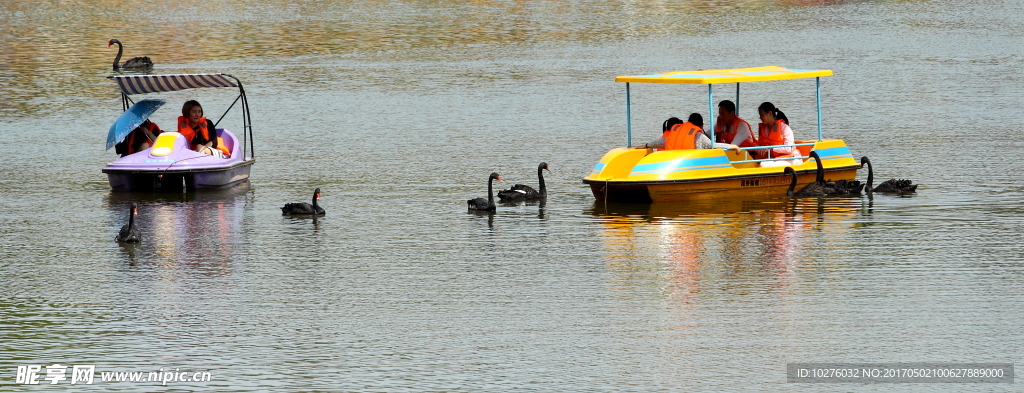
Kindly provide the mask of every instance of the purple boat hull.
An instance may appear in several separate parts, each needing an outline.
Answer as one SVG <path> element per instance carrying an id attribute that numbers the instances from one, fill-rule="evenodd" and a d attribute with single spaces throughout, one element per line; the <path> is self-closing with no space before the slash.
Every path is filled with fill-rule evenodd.
<path id="1" fill-rule="evenodd" d="M 106 165 L 102 172 L 107 174 L 110 187 L 116 191 L 161 191 L 194 190 L 227 187 L 249 179 L 251 165 L 255 162 L 254 158 L 244 159 L 240 144 L 234 134 L 225 129 L 216 129 L 217 135 L 231 154 L 227 159 L 209 156 L 191 150 L 183 136 L 176 132 L 165 132 L 159 136 L 152 148 L 122 157 Z"/>

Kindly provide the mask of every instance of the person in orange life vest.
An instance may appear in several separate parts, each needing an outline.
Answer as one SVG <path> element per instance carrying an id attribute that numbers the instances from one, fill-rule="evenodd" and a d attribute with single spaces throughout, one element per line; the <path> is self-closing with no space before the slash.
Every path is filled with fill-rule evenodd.
<path id="1" fill-rule="evenodd" d="M 645 149 L 656 148 L 662 150 L 697 149 L 709 149 L 713 148 L 730 149 L 738 153 L 740 152 L 739 147 L 735 145 L 720 143 L 712 144 L 709 137 L 703 132 L 703 117 L 698 113 L 692 113 L 689 117 L 686 123 L 675 117 L 667 119 L 663 124 L 663 134 L 661 138 L 648 142 L 641 146 L 636 146 L 630 147 L 636 149 Z"/>
<path id="2" fill-rule="evenodd" d="M 790 145 L 794 144 L 794 134 L 784 113 L 769 102 L 764 102 L 757 108 L 761 120 L 757 139 L 759 146 Z M 792 146 L 758 150 L 758 158 L 777 158 L 798 157 L 800 152 Z M 803 163 L 803 159 L 798 158 L 790 160 L 766 161 L 758 163 L 762 167 L 770 167 L 798 165 Z"/>
<path id="3" fill-rule="evenodd" d="M 115 151 L 122 156 L 133 154 L 142 151 L 151 147 L 158 135 L 162 133 L 159 127 L 154 123 L 147 119 L 139 126 L 126 136 L 125 140 L 115 146 Z"/>
<path id="4" fill-rule="evenodd" d="M 182 134 L 189 142 L 191 149 L 204 154 L 224 158 L 230 154 L 227 149 L 218 145 L 215 129 L 213 122 L 203 117 L 203 110 L 200 104 L 194 100 L 190 100 L 185 103 L 182 109 L 183 116 L 178 118 L 178 132 Z"/>
<path id="5" fill-rule="evenodd" d="M 758 146 L 756 137 L 753 133 L 749 123 L 736 115 L 736 106 L 732 101 L 724 100 L 719 103 L 719 115 L 716 121 L 715 128 L 715 138 L 717 143 L 726 143 L 736 145 L 742 147 L 753 147 Z"/>

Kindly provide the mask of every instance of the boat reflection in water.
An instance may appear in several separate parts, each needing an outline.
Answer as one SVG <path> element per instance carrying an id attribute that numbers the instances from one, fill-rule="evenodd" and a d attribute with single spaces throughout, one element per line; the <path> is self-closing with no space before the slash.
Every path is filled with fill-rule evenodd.
<path id="1" fill-rule="evenodd" d="M 683 304 L 690 304 L 701 291 L 709 286 L 727 290 L 752 283 L 767 286 L 744 290 L 785 291 L 797 278 L 797 268 L 827 264 L 836 247 L 832 243 L 841 243 L 847 238 L 865 200 L 861 198 L 745 199 L 718 198 L 692 201 L 684 204 L 606 204 L 598 200 L 588 212 L 603 223 L 601 234 L 607 253 L 606 264 L 623 290 L 640 280 L 661 286 L 672 293 Z"/>
<path id="2" fill-rule="evenodd" d="M 122 247 L 123 253 L 131 265 L 148 265 L 171 268 L 185 265 L 203 273 L 213 275 L 227 274 L 236 253 L 235 246 L 242 243 L 242 223 L 247 206 L 252 200 L 252 187 L 248 181 L 223 189 L 181 193 L 109 193 L 108 200 L 112 227 L 121 225 L 128 205 L 132 202 L 139 203 L 139 214 L 136 218 L 136 223 L 143 231 L 143 243 L 131 248 Z"/>

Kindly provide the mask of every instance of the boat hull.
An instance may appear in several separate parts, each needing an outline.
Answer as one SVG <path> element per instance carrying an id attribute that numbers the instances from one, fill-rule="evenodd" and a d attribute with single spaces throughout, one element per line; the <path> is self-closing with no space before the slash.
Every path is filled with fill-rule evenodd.
<path id="1" fill-rule="evenodd" d="M 755 163 L 746 162 L 750 157 L 745 153 L 738 154 L 717 149 L 695 150 L 678 150 L 654 152 L 642 149 L 626 149 L 618 148 L 608 152 L 583 181 L 590 186 L 594 196 L 598 201 L 621 202 L 666 202 L 741 196 L 766 197 L 785 195 L 792 178 L 783 174 L 785 166 L 762 168 Z M 801 153 L 805 158 L 811 149 L 821 155 L 826 180 L 853 180 L 861 166 L 853 157 L 843 140 L 826 140 L 802 148 Z M 816 163 L 812 160 L 805 160 L 800 164 L 790 165 L 798 175 L 797 188 L 814 181 L 816 176 Z"/>
<path id="2" fill-rule="evenodd" d="M 116 191 L 134 192 L 145 191 L 174 191 L 207 189 L 229 187 L 249 179 L 251 167 L 255 160 L 250 159 L 235 167 L 212 171 L 202 172 L 172 171 L 165 172 L 151 171 L 139 171 L 135 172 L 127 171 L 107 171 L 108 180 L 112 189 Z"/>
<path id="3" fill-rule="evenodd" d="M 228 159 L 204 155 L 190 150 L 184 137 L 175 132 L 166 132 L 160 135 L 152 148 L 124 157 L 107 164 L 103 171 L 107 176 L 111 188 L 116 191 L 136 192 L 141 191 L 164 191 L 197 190 L 227 187 L 248 180 L 255 158 L 243 158 L 236 138 L 228 130 L 218 129 L 217 134 L 232 154 Z"/>

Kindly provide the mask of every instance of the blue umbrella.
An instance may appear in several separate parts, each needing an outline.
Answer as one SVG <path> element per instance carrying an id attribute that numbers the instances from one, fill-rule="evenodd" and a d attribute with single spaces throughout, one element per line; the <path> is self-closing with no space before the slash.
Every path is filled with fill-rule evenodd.
<path id="1" fill-rule="evenodd" d="M 106 150 L 108 150 L 125 139 L 127 135 L 140 125 L 159 108 L 167 102 L 163 100 L 145 99 L 139 101 L 133 105 L 126 111 L 111 125 L 106 142 Z"/>

